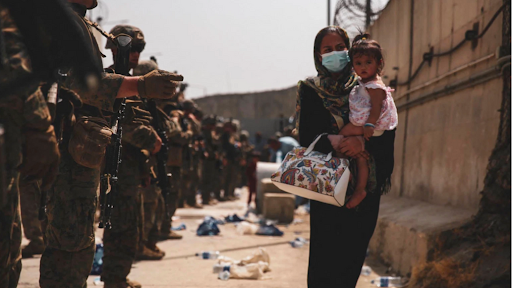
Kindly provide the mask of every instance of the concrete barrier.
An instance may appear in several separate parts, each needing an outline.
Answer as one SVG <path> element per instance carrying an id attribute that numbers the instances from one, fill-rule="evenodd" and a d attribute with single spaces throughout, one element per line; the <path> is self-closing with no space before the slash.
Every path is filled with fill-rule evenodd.
<path id="1" fill-rule="evenodd" d="M 276 220 L 280 223 L 284 224 L 288 224 L 292 222 L 294 218 L 295 202 L 295 196 L 290 194 L 284 193 L 264 193 L 263 215 L 265 219 Z"/>

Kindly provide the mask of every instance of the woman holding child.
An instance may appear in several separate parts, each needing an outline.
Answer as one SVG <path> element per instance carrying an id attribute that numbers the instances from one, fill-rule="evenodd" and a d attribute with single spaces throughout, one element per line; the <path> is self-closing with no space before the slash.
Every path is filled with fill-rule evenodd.
<path id="1" fill-rule="evenodd" d="M 380 46 L 376 41 L 366 39 L 369 35 L 360 35 L 356 37 L 351 50 L 347 32 L 338 27 L 332 26 L 323 29 L 317 34 L 314 44 L 314 58 L 318 76 L 299 82 L 297 101 L 297 127 L 300 145 L 307 148 L 320 134 L 327 133 L 316 145 L 315 150 L 324 153 L 335 152 L 337 156 L 351 159 L 350 170 L 353 176 L 347 192 L 351 196 L 343 208 L 311 200 L 311 239 L 308 278 L 308 288 L 331 287 L 344 288 L 355 287 L 366 255 L 367 247 L 376 225 L 381 195 L 389 190 L 391 174 L 393 170 L 395 128 L 397 124 L 396 108 L 391 95 L 391 90 L 382 83 L 379 75 L 384 63 Z"/>

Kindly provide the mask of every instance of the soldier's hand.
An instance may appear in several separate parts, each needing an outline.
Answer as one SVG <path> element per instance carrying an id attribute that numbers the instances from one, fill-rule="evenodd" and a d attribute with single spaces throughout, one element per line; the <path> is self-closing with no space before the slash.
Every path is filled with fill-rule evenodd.
<path id="1" fill-rule="evenodd" d="M 173 73 L 162 70 L 155 70 L 145 75 L 140 77 L 138 81 L 138 90 L 140 98 L 146 98 L 167 99 L 172 98 L 176 93 L 176 88 L 180 85 L 179 81 L 183 81 L 183 76 Z"/>
<path id="2" fill-rule="evenodd" d="M 32 179 L 42 179 L 41 190 L 48 190 L 51 186 L 57 175 L 60 158 L 60 154 L 53 126 L 49 126 L 48 131 L 38 131 L 30 130 L 25 132 L 25 143 L 23 161 L 20 171 L 23 177 L 28 177 Z"/>
<path id="3" fill-rule="evenodd" d="M 126 117 L 127 123 L 135 123 L 141 125 L 149 125 L 153 119 L 151 115 L 148 111 L 132 106 L 131 109 L 127 109 Z"/>

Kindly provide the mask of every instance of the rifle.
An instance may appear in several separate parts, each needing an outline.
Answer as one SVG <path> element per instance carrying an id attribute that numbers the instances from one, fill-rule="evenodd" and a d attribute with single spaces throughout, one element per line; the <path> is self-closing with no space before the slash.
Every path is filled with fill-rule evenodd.
<path id="1" fill-rule="evenodd" d="M 155 129 L 158 135 L 162 141 L 162 145 L 159 152 L 156 154 L 157 164 L 157 175 L 158 185 L 162 192 L 164 198 L 166 209 L 166 213 L 167 217 L 171 217 L 170 212 L 170 201 L 171 201 L 170 197 L 171 193 L 170 181 L 171 174 L 167 172 L 168 150 L 168 138 L 166 134 L 162 118 L 157 108 L 155 101 L 151 99 L 148 99 L 147 102 L 148 109 L 154 119 L 152 125 Z"/>
<path id="2" fill-rule="evenodd" d="M 69 141 L 69 139 L 64 139 L 64 130 L 66 125 L 65 120 L 69 113 L 66 113 L 74 110 L 73 104 L 68 101 L 59 101 L 60 98 L 61 84 L 67 76 L 67 74 L 61 72 L 60 68 L 56 73 L 57 82 L 56 82 L 51 85 L 47 94 L 47 103 L 50 113 L 56 136 L 57 142 L 59 147 L 65 142 Z M 45 219 L 46 213 L 46 203 L 48 192 L 47 190 L 42 190 L 40 197 L 40 204 L 38 214 L 38 218 L 41 222 Z"/>
<path id="3" fill-rule="evenodd" d="M 115 113 L 111 119 L 111 128 L 113 131 L 111 142 L 106 151 L 106 164 L 103 172 L 100 177 L 100 217 L 99 228 L 111 229 L 111 216 L 114 205 L 114 198 L 117 193 L 117 186 L 119 166 L 121 161 L 122 137 L 122 126 L 120 123 L 124 116 L 126 104 L 124 97 L 122 100 L 118 99 L 114 106 Z M 112 40 L 117 46 L 117 53 L 115 61 L 115 73 L 125 75 L 129 75 L 129 56 L 131 48 L 131 37 L 125 34 L 120 34 Z M 107 194 L 109 183 L 110 185 L 110 192 Z M 113 37 L 110 33 L 109 36 Z"/>

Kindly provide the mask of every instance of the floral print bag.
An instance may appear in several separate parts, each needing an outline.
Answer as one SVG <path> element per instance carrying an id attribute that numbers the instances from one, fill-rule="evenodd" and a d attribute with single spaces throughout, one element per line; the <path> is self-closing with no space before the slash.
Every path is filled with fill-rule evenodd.
<path id="1" fill-rule="evenodd" d="M 327 134 L 321 134 L 308 148 L 302 147 L 297 147 L 288 153 L 277 172 L 272 175 L 271 179 L 276 186 L 282 190 L 302 197 L 334 205 L 340 207 L 344 205 L 346 193 L 350 177 L 349 164 L 349 160 L 335 157 L 332 156 L 332 152 L 327 155 L 313 150 L 320 138 Z"/>

